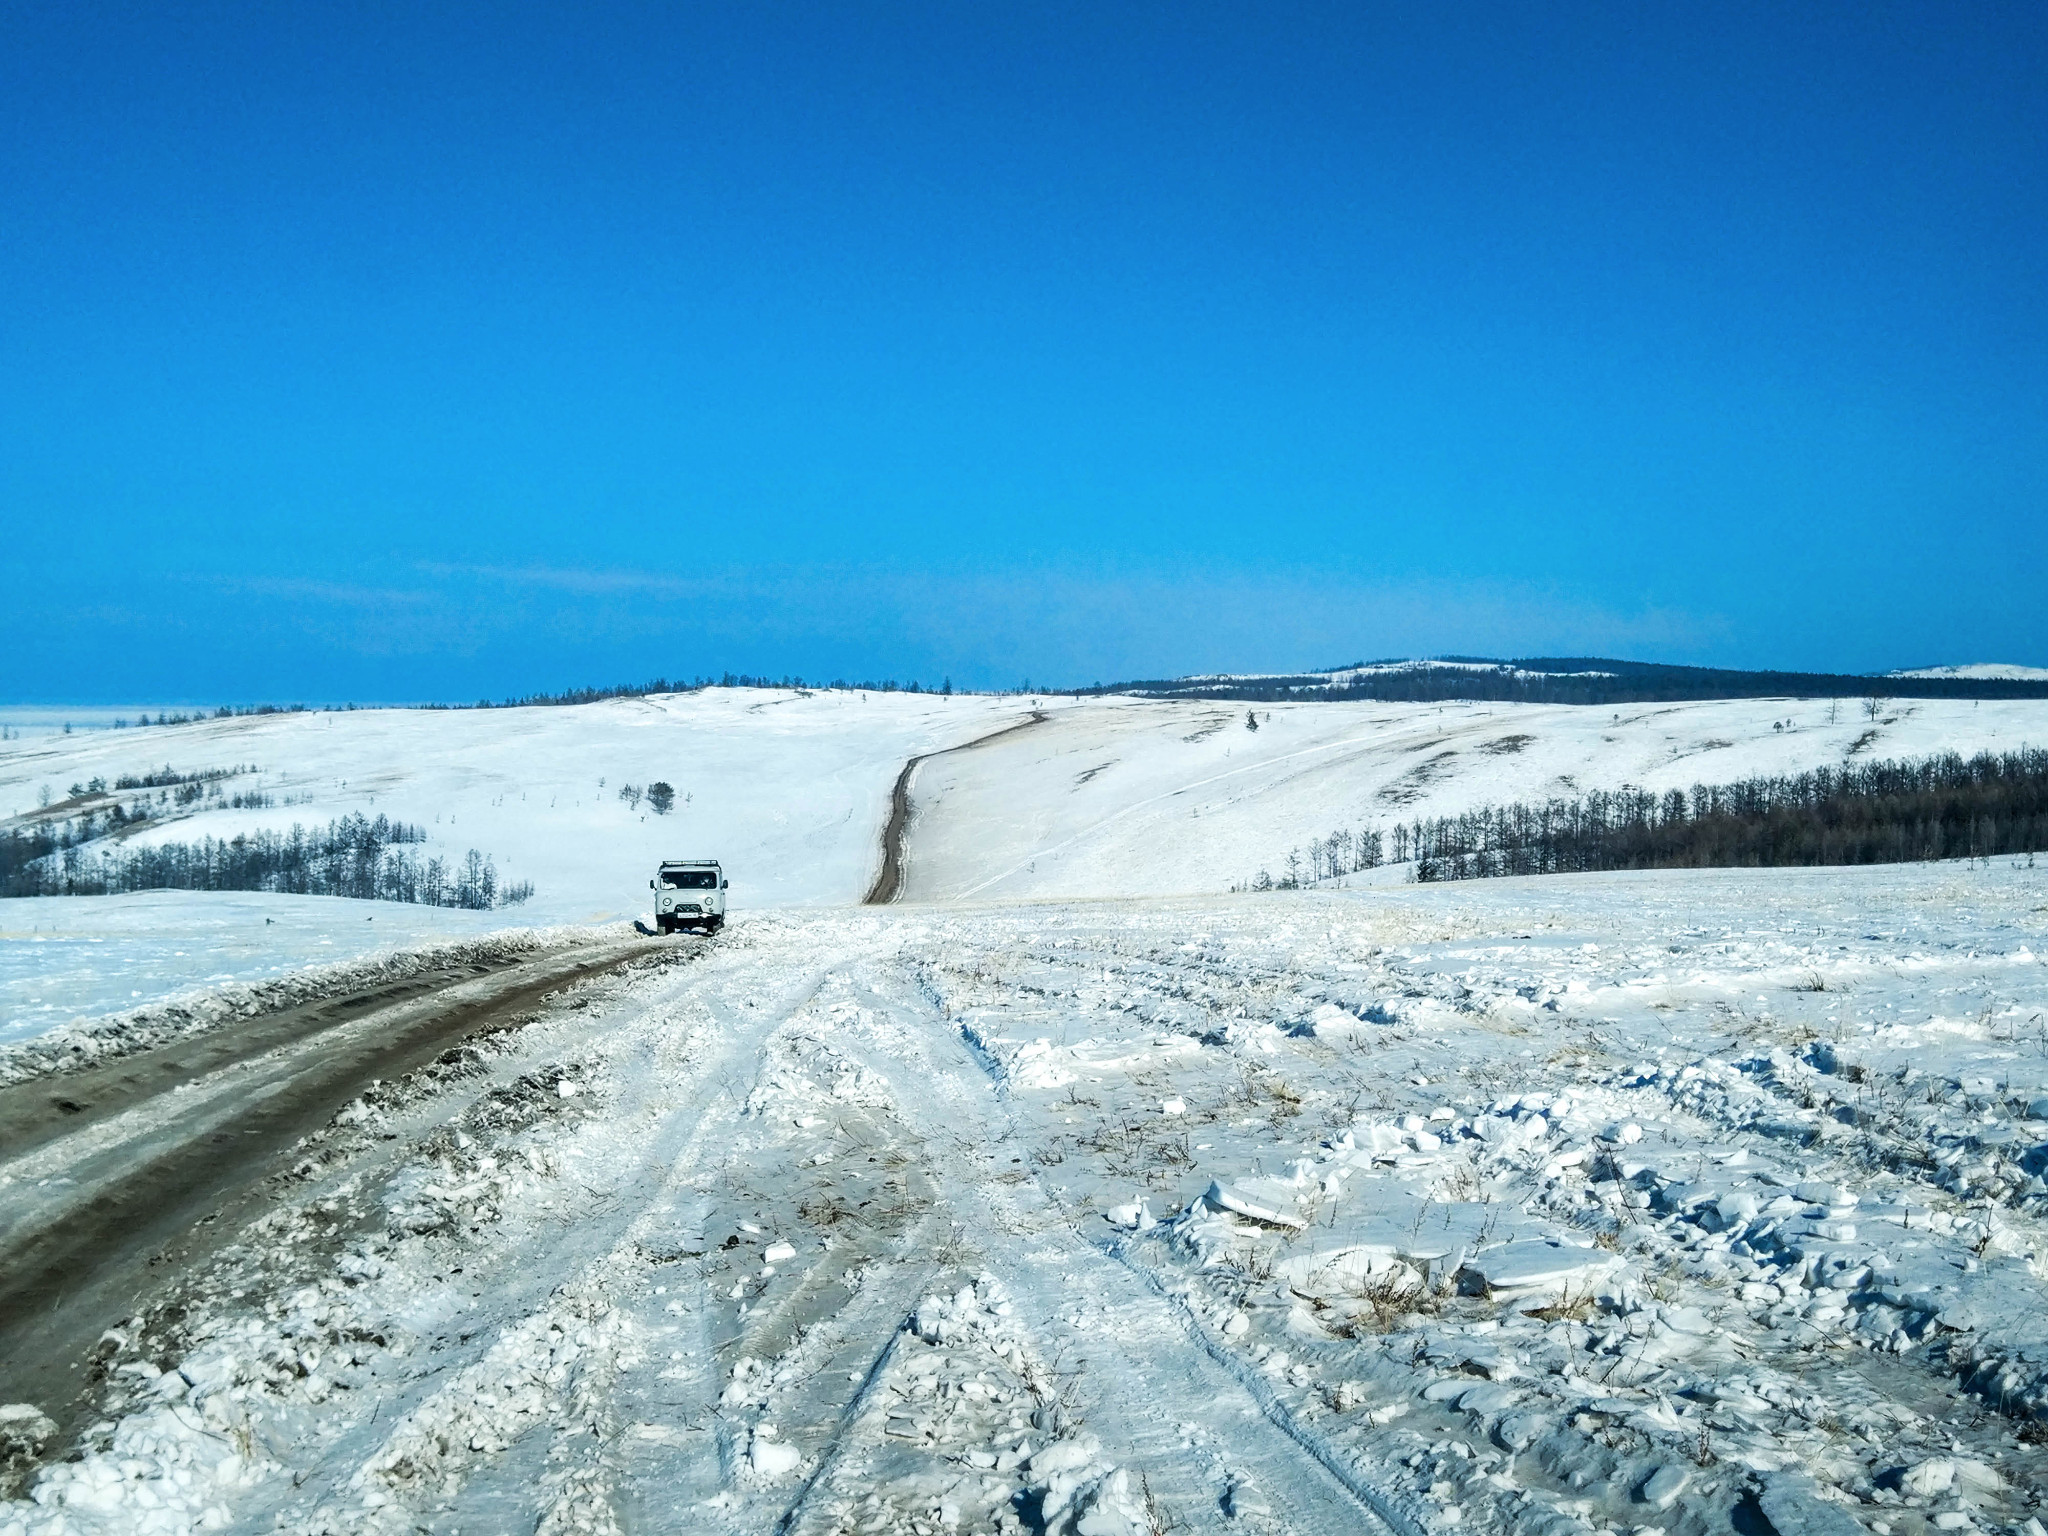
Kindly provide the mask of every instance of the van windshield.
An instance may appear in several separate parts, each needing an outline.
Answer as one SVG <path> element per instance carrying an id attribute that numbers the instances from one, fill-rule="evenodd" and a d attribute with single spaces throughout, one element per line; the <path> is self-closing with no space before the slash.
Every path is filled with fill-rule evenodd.
<path id="1" fill-rule="evenodd" d="M 701 890 L 718 888 L 718 873 L 712 870 L 686 869 L 682 870 L 662 870 L 660 878 L 664 886 L 678 889 Z"/>

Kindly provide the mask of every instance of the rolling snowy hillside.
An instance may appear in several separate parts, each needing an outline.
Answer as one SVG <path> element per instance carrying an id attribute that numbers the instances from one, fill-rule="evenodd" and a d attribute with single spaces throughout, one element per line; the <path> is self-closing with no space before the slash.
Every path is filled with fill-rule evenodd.
<path id="1" fill-rule="evenodd" d="M 177 892 L 0 901 L 0 1041 L 208 987 L 389 950 L 461 941 L 508 926 L 617 922 L 647 910 L 646 883 L 658 858 L 707 855 L 723 860 L 741 909 L 857 902 L 874 876 L 892 783 L 906 758 L 996 730 L 1027 713 L 1015 699 L 711 689 L 703 693 L 555 708 L 443 711 L 389 709 L 251 716 L 158 728 L 51 730 L 61 711 L 22 711 L 21 738 L 0 743 L 0 819 L 34 815 L 45 786 L 60 806 L 71 785 L 170 767 L 186 772 L 253 762 L 257 771 L 227 782 L 275 797 L 270 809 L 196 808 L 132 835 L 137 845 L 325 823 L 345 814 L 387 815 L 425 828 L 424 853 L 457 860 L 471 847 L 494 858 L 503 880 L 532 880 L 536 895 L 523 905 L 486 913 L 310 896 Z M 620 787 L 672 783 L 677 807 L 665 817 L 620 799 Z"/>
<path id="2" fill-rule="evenodd" d="M 1846 702 L 1767 700 L 1711 701 L 1618 710 L 1516 704 L 1283 704 L 1254 706 L 1260 729 L 1248 730 L 1246 705 L 1105 699 L 1049 709 L 1044 722 L 983 747 L 921 764 L 912 787 L 913 819 L 906 866 L 907 899 L 1137 895 L 1225 890 L 1266 868 L 1277 872 L 1291 847 L 1332 832 L 1452 813 L 1490 802 L 1537 800 L 1626 785 L 1665 789 L 1879 758 L 2014 748 L 2048 741 L 2048 701 L 1894 701 L 1874 720 Z"/>
<path id="3" fill-rule="evenodd" d="M 605 921 L 638 914 L 652 865 L 662 857 L 707 855 L 723 859 L 739 900 L 755 908 L 857 900 L 873 876 L 891 783 L 905 759 L 996 729 L 1025 715 L 1019 701 L 1005 698 L 714 689 L 692 694 L 612 700 L 585 706 L 453 711 L 390 709 L 250 716 L 177 726 L 34 736 L 0 746 L 0 816 L 33 813 L 44 785 L 60 800 L 71 785 L 170 766 L 183 772 L 252 762 L 258 771 L 235 781 L 275 797 L 277 805 L 263 810 L 206 809 L 135 834 L 140 844 L 318 823 L 349 813 L 382 814 L 425 827 L 428 851 L 457 859 L 471 847 L 495 858 L 502 878 L 532 880 L 537 894 L 519 914 L 526 921 Z M 673 785 L 676 809 L 666 817 L 619 798 L 623 786 Z"/>
<path id="4" fill-rule="evenodd" d="M 1742 700 L 1616 710 L 1505 704 L 1286 704 L 1257 706 L 1260 729 L 1247 730 L 1245 705 L 1118 698 L 1059 699 L 711 689 L 698 693 L 564 707 L 447 711 L 389 709 L 238 717 L 179 726 L 52 732 L 47 709 L 21 738 L 0 743 L 0 817 L 36 816 L 45 785 L 59 810 L 71 786 L 170 766 L 182 772 L 255 764 L 229 784 L 257 789 L 277 804 L 245 811 L 211 799 L 129 835 L 135 847 L 382 813 L 424 828 L 424 852 L 454 860 L 473 848 L 495 859 L 502 879 L 533 882 L 531 901 L 490 914 L 299 896 L 167 892 L 0 904 L 0 1038 L 208 987 L 389 949 L 463 940 L 507 926 L 618 922 L 645 911 L 645 878 L 658 857 L 708 854 L 726 863 L 738 912 L 859 901 L 878 870 L 892 784 L 908 759 L 930 753 L 912 777 L 902 900 L 1222 892 L 1284 862 L 1289 849 L 1314 837 L 1497 801 L 1632 784 L 1660 788 L 1886 756 L 2007 748 L 2048 741 L 2048 701 L 1896 701 L 1875 721 L 1848 703 Z M 674 785 L 678 804 L 665 818 L 618 795 L 660 779 Z M 949 751 L 1032 718 L 1043 719 L 972 750 Z"/>

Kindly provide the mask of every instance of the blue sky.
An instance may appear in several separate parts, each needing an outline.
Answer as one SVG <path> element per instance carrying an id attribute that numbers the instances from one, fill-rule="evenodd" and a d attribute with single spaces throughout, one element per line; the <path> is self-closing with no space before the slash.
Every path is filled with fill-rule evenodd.
<path id="1" fill-rule="evenodd" d="M 2048 12 L 2037 5 L 1904 6 L 393 6 L 0 7 L 0 499 L 10 600 L 0 607 L 0 696 L 20 700 L 456 699 L 726 669 L 1005 685 L 1335 663 L 1373 655 L 1595 653 L 1687 662 L 1864 670 L 1942 661 L 2048 659 Z"/>

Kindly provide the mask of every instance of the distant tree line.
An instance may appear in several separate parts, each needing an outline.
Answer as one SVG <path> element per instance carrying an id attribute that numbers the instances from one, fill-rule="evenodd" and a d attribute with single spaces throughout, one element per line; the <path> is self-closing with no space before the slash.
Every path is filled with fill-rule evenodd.
<path id="1" fill-rule="evenodd" d="M 162 843 L 148 847 L 96 846 L 79 838 L 77 821 L 13 829 L 0 835 L 0 897 L 100 895 L 159 889 L 266 892 L 336 896 L 483 910 L 528 900 L 534 888 L 526 881 L 500 886 L 493 860 L 471 849 L 460 863 L 412 855 L 405 846 L 427 841 L 423 827 L 353 813 L 311 830 L 296 824 L 285 832 L 264 831 L 190 843 Z"/>
<path id="2" fill-rule="evenodd" d="M 480 698 L 474 707 L 478 709 L 578 705 L 613 699 L 699 691 L 712 687 L 793 691 L 851 691 L 951 695 L 954 691 L 949 677 L 936 687 L 914 679 L 907 682 L 895 680 L 806 679 L 799 675 L 774 676 L 727 672 L 714 676 L 700 676 L 689 680 L 657 678 L 642 684 L 579 688 L 553 693 L 539 692 L 495 702 Z M 443 709 L 460 706 L 427 705 L 427 709 Z"/>
<path id="3" fill-rule="evenodd" d="M 113 780 L 112 788 L 117 791 L 122 790 L 210 784 L 229 778 L 258 771 L 255 764 L 181 772 L 166 764 L 162 769 L 146 770 L 141 775 L 120 775 Z M 80 786 L 73 784 L 73 795 L 80 793 Z"/>
<path id="4" fill-rule="evenodd" d="M 1252 881 L 1232 889 L 1258 891 L 1299 888 L 1380 866 L 1385 858 L 1384 834 L 1377 828 L 1361 828 L 1355 832 L 1343 828 L 1290 850 L 1277 877 L 1263 868 Z"/>
<path id="5" fill-rule="evenodd" d="M 209 712 L 203 708 L 179 712 L 161 711 L 154 717 L 145 711 L 133 723 L 123 716 L 111 720 L 111 729 L 127 729 L 132 724 L 143 727 L 185 725 L 206 720 L 307 712 L 309 706 L 302 704 L 281 705 L 261 704 L 249 706 L 220 706 Z M 67 722 L 62 729 L 66 735 L 72 733 L 72 726 Z"/>
<path id="6" fill-rule="evenodd" d="M 225 780 L 256 771 L 255 764 L 181 772 L 169 767 L 116 777 L 111 783 L 99 775 L 83 781 L 73 781 L 67 792 L 73 801 L 124 791 L 157 789 L 157 802 L 185 807 L 211 796 L 230 802 L 234 808 L 251 808 L 273 804 L 271 797 L 258 791 L 238 791 L 231 796 L 220 786 Z M 132 819 L 147 819 L 149 797 L 144 795 L 136 799 L 126 814 Z"/>
<path id="7" fill-rule="evenodd" d="M 52 805 L 48 785 L 39 794 L 43 808 L 31 818 L 41 823 L 42 836 L 57 839 L 57 846 L 69 846 L 131 831 L 162 816 L 163 812 L 188 813 L 195 806 L 202 810 L 271 808 L 276 802 L 271 794 L 255 788 L 227 792 L 220 781 L 229 775 L 209 770 L 206 774 L 175 776 L 152 794 L 147 789 L 125 801 L 79 806 L 77 802 L 95 801 L 112 793 L 105 778 L 97 777 L 70 785 L 68 801 Z M 113 782 L 116 791 L 140 788 L 143 780 L 125 775 Z M 145 775 L 152 784 L 165 782 L 161 775 Z"/>
<path id="8" fill-rule="evenodd" d="M 2010 753 L 1886 762 L 1660 792 L 1626 789 L 1537 804 L 1513 803 L 1394 827 L 1388 837 L 1394 861 L 1414 860 L 1417 880 L 1438 881 L 1490 876 L 1663 868 L 1847 865 L 1994 856 L 2048 850 L 2048 751 L 2029 749 Z"/>
<path id="9" fill-rule="evenodd" d="M 1318 672 L 1262 677 L 1197 677 L 1114 682 L 1067 688 L 1034 686 L 1027 677 L 1013 692 L 1079 697 L 1112 694 L 1168 699 L 1344 702 L 1510 702 L 1609 705 L 1762 697 L 1819 698 L 2048 698 L 2048 679 L 1878 676 L 1690 667 L 1590 657 L 1485 658 L 1446 656 L 1415 664 L 1358 662 Z M 593 686 L 476 701 L 474 705 L 430 703 L 415 707 L 430 710 L 588 704 L 611 699 L 694 692 L 713 687 L 951 695 L 950 677 L 935 686 L 918 680 L 817 678 L 729 672 L 686 679 L 659 677 L 640 684 Z M 309 705 L 219 706 L 210 718 L 306 712 Z M 185 724 L 208 718 L 206 711 L 141 717 L 140 724 Z M 326 712 L 354 711 L 356 703 L 320 706 Z M 1389 668 L 1359 675 L 1369 665 Z"/>
<path id="10" fill-rule="evenodd" d="M 1687 667 L 1596 658 L 1529 658 L 1514 660 L 1448 657 L 1435 662 L 1343 677 L 1368 663 L 1333 669 L 1341 681 L 1324 672 L 1257 678 L 1198 678 L 1124 682 L 1067 691 L 1077 695 L 1117 693 L 1150 697 L 1250 701 L 1508 702 L 1601 705 L 1760 697 L 2048 699 L 2048 681 L 2027 679 L 1868 676 Z"/>

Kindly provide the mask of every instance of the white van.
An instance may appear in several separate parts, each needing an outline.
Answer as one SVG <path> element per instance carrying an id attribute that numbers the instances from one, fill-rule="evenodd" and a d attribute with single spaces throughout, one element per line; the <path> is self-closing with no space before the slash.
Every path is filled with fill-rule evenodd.
<path id="1" fill-rule="evenodd" d="M 725 918 L 727 882 L 716 860 L 663 861 L 649 887 L 656 892 L 656 926 L 662 934 L 688 927 L 712 933 L 721 927 Z"/>

